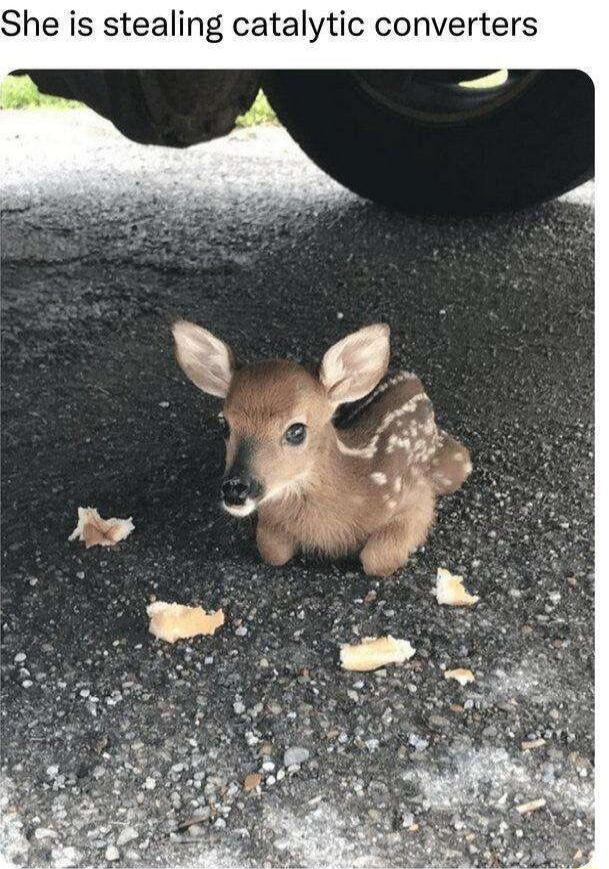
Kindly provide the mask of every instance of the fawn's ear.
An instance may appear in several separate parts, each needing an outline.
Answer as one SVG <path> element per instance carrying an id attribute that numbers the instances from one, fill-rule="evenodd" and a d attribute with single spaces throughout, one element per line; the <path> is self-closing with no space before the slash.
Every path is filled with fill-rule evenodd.
<path id="1" fill-rule="evenodd" d="M 368 394 L 386 373 L 389 361 L 389 326 L 385 324 L 376 324 L 361 329 L 347 336 L 330 348 L 323 357 L 320 373 L 320 379 L 327 392 L 329 400 L 336 405 L 357 400 Z"/>
<path id="2" fill-rule="evenodd" d="M 177 361 L 188 377 L 194 384 L 206 393 L 224 398 L 228 393 L 235 365 L 233 353 L 228 346 L 205 329 L 190 322 L 181 320 L 174 323 L 172 327 Z"/>

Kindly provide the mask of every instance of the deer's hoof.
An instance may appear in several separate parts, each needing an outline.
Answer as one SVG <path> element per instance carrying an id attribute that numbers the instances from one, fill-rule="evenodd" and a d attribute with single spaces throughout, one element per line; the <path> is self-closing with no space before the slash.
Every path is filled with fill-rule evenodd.
<path id="1" fill-rule="evenodd" d="M 259 553 L 265 563 L 275 567 L 281 567 L 290 561 L 295 553 L 293 547 L 282 545 L 280 541 L 275 542 L 265 541 L 264 545 L 258 545 Z"/>
<path id="2" fill-rule="evenodd" d="M 361 560 L 364 571 L 367 575 L 381 577 L 387 577 L 393 574 L 403 566 L 402 562 L 389 562 L 385 554 L 378 552 L 364 550 L 361 554 Z"/>

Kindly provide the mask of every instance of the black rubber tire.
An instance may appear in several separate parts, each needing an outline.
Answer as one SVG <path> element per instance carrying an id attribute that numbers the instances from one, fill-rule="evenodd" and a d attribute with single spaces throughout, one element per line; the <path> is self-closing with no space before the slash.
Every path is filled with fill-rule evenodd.
<path id="1" fill-rule="evenodd" d="M 446 126 L 430 123 L 391 109 L 365 91 L 350 71 L 313 71 L 273 71 L 266 74 L 262 85 L 277 116 L 308 156 L 332 177 L 360 195 L 414 215 L 478 214 L 523 208 L 557 196 L 594 175 L 594 86 L 589 76 L 579 71 L 541 71 L 520 94 L 484 115 Z"/>

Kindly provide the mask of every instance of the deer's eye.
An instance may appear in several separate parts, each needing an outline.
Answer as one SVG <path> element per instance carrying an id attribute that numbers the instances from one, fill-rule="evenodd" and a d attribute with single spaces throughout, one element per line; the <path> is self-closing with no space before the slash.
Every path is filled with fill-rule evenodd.
<path id="1" fill-rule="evenodd" d="M 288 427 L 284 434 L 284 438 L 287 444 L 294 446 L 302 444 L 306 437 L 307 428 L 304 424 L 296 423 Z"/>
<path id="2" fill-rule="evenodd" d="M 221 414 L 219 414 L 218 419 L 219 425 L 223 436 L 226 440 L 230 434 L 230 426 L 228 422 L 225 417 Z"/>

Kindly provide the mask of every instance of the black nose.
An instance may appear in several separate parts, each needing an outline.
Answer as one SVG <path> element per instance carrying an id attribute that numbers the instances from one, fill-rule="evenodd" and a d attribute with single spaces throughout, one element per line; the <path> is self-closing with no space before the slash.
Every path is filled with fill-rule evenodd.
<path id="1" fill-rule="evenodd" d="M 234 477 L 225 480 L 222 484 L 221 490 L 223 499 L 227 505 L 238 506 L 245 504 L 247 498 L 251 492 L 251 482 L 238 477 Z"/>

